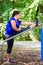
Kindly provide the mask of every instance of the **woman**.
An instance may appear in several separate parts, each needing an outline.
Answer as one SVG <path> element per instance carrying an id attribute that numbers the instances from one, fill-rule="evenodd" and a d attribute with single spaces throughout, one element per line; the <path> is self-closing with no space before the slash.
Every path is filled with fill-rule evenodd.
<path id="1" fill-rule="evenodd" d="M 32 22 L 23 22 L 21 20 L 18 19 L 20 18 L 20 12 L 19 11 L 14 11 L 11 18 L 8 21 L 6 25 L 6 29 L 5 29 L 4 35 L 6 38 L 9 38 L 12 37 L 12 36 L 22 32 L 30 28 L 30 27 L 37 26 L 36 23 L 32 23 Z M 9 62 L 9 63 L 13 63 L 13 61 L 11 57 L 12 47 L 13 47 L 14 38 L 7 41 L 7 45 L 8 47 L 7 47 L 7 62 Z M 26 28 L 20 28 L 20 25 L 23 25 L 24 26 L 27 25 L 27 27 Z M 29 27 L 29 26 L 31 26 Z"/>

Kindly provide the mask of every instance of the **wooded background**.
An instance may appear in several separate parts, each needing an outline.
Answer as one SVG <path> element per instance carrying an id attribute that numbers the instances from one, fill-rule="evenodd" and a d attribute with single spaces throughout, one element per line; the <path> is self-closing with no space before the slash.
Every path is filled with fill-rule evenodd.
<path id="1" fill-rule="evenodd" d="M 39 23 L 43 23 L 43 0 L 0 0 L 0 40 L 3 40 L 3 33 L 5 29 L 5 26 L 8 20 L 11 16 L 13 11 L 16 10 L 20 11 L 21 15 L 21 18 L 20 19 L 25 22 L 27 21 L 30 22 L 34 22 L 35 21 L 35 17 L 37 9 L 38 5 L 39 6 L 39 10 L 37 14 L 38 14 L 37 19 L 38 17 Z M 25 33 L 27 34 L 23 33 L 25 34 L 19 36 L 14 39 L 17 40 L 22 41 L 20 40 L 24 41 L 27 40 L 25 41 L 30 40 L 32 40 L 30 36 L 29 37 L 29 32 Z M 31 34 L 33 35 L 37 38 L 36 39 L 40 41 L 40 28 L 42 27 L 37 27 L 30 32 L 34 32 Z"/>

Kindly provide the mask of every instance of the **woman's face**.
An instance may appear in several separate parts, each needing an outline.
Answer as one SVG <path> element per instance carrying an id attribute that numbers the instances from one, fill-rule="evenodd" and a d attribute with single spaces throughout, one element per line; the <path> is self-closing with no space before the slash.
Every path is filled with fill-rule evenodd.
<path id="1" fill-rule="evenodd" d="M 17 19 L 21 18 L 20 17 L 20 14 L 17 14 Z"/>

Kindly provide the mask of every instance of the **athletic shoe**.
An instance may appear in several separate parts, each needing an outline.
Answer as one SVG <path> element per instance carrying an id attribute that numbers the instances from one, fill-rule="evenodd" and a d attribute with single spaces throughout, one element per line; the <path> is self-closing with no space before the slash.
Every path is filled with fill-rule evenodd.
<path id="1" fill-rule="evenodd" d="M 10 63 L 14 63 L 15 62 L 11 59 L 10 59 L 6 62 Z"/>
<path id="2" fill-rule="evenodd" d="M 35 21 L 37 27 L 38 25 L 38 19 L 36 17 L 36 23 Z"/>

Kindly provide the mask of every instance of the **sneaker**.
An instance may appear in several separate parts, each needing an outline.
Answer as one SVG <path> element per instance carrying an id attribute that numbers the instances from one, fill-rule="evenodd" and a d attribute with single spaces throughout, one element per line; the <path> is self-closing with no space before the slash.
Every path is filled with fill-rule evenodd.
<path id="1" fill-rule="evenodd" d="M 15 62 L 11 59 L 10 59 L 6 62 L 10 63 L 14 63 Z"/>
<path id="2" fill-rule="evenodd" d="M 35 24 L 36 22 L 36 26 L 38 26 L 38 20 L 37 18 Z"/>

